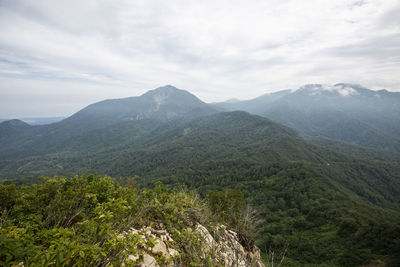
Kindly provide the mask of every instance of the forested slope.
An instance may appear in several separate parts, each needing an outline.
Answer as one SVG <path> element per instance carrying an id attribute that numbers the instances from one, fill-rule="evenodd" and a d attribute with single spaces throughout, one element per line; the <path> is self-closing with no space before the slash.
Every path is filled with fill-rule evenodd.
<path id="1" fill-rule="evenodd" d="M 383 90 L 376 91 L 354 84 L 339 83 L 334 85 L 312 84 L 305 85 L 295 90 L 287 90 L 266 94 L 254 99 L 229 103 L 218 103 L 214 105 L 227 111 L 242 110 L 263 116 L 294 129 L 303 136 L 310 137 L 323 137 L 347 142 L 353 144 L 390 151 L 400 152 L 400 93 Z"/>
<path id="2" fill-rule="evenodd" d="M 211 190 L 221 190 L 228 188 L 242 191 L 263 222 L 259 225 L 258 243 L 264 252 L 269 249 L 280 250 L 289 245 L 287 264 L 324 264 L 336 266 L 352 266 L 396 255 L 395 249 L 399 246 L 399 173 L 397 164 L 378 160 L 360 159 L 329 149 L 307 143 L 292 130 L 261 117 L 242 112 L 217 113 L 190 121 L 177 121 L 159 125 L 151 124 L 147 129 L 140 123 L 123 123 L 113 125 L 100 131 L 92 131 L 93 135 L 83 135 L 75 139 L 76 144 L 45 155 L 37 155 L 2 163 L 2 173 L 10 179 L 15 172 L 15 177 L 96 172 L 117 177 L 135 177 L 136 182 L 150 187 L 158 180 L 174 186 L 185 184 L 190 188 L 195 188 L 204 196 Z M 82 142 L 81 147 L 79 140 L 94 140 L 101 137 L 106 139 L 100 142 Z M 104 146 L 112 137 L 117 139 L 108 146 Z"/>
<path id="3" fill-rule="evenodd" d="M 209 196 L 215 190 L 234 189 L 243 193 L 249 205 L 256 211 L 257 241 L 263 252 L 287 250 L 286 265 L 355 266 L 378 260 L 395 264 L 399 249 L 400 195 L 400 155 L 394 151 L 382 151 L 341 143 L 331 139 L 315 137 L 306 141 L 293 130 L 268 119 L 241 111 L 218 113 L 216 109 L 206 104 L 187 92 L 167 85 L 138 97 L 103 101 L 89 106 L 69 118 L 54 124 L 39 126 L 30 126 L 17 120 L 0 123 L 0 180 L 8 179 L 20 184 L 40 183 L 39 175 L 73 176 L 77 174 L 97 173 L 117 178 L 134 177 L 135 183 L 152 188 L 157 181 L 176 187 L 184 185 L 199 192 L 202 197 Z M 272 100 L 279 100 L 291 91 L 274 94 Z M 299 93 L 309 93 L 309 87 Z M 327 92 L 338 98 L 337 92 Z"/>

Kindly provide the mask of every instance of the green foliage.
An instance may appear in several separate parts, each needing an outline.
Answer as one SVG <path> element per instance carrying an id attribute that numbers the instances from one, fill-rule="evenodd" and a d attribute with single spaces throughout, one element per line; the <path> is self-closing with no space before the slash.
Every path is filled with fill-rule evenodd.
<path id="1" fill-rule="evenodd" d="M 185 176 L 185 170 L 177 173 L 176 177 L 186 177 L 186 179 L 169 177 L 163 180 L 172 183 L 184 182 L 190 187 L 196 188 L 205 195 L 211 210 L 217 215 L 214 217 L 227 224 L 245 237 L 248 232 L 251 239 L 254 229 L 250 228 L 257 225 L 257 245 L 265 252 L 275 253 L 276 258 L 280 251 L 287 250 L 284 265 L 293 266 L 312 264 L 316 266 L 355 266 L 368 263 L 375 259 L 385 259 L 386 255 L 396 255 L 391 252 L 398 245 L 397 241 L 400 236 L 400 216 L 398 212 L 379 208 L 368 203 L 344 187 L 323 175 L 309 164 L 303 163 L 273 163 L 260 166 L 255 165 L 248 165 L 240 169 L 234 169 L 224 166 L 231 166 L 229 162 L 220 161 L 199 168 L 195 176 Z M 242 194 L 247 201 L 258 213 L 255 224 L 254 219 L 249 219 L 248 213 L 243 207 L 243 201 Z M 220 188 L 230 188 L 220 191 L 214 190 Z"/>
<path id="2" fill-rule="evenodd" d="M 240 191 L 228 189 L 227 188 L 221 191 L 212 190 L 207 192 L 206 196 L 208 207 L 214 215 L 214 217 L 218 223 L 225 225 L 234 230 L 238 235 L 239 240 L 242 245 L 250 251 L 253 249 L 256 230 L 256 219 L 251 212 L 249 206 L 247 205 L 243 195 Z"/>
<path id="3" fill-rule="evenodd" d="M 151 188 L 158 179 L 174 188 L 182 183 L 206 197 L 209 190 L 230 190 L 242 192 L 244 198 L 259 214 L 260 224 L 251 224 L 252 213 L 239 208 L 235 213 L 221 212 L 215 203 L 219 201 L 229 209 L 232 199 L 224 199 L 222 193 L 216 194 L 210 204 L 220 220 L 228 222 L 240 232 L 252 233 L 251 225 L 258 225 L 257 241 L 263 252 L 280 251 L 288 246 L 286 263 L 296 266 L 304 264 L 325 265 L 354 265 L 367 263 L 374 259 L 393 258 L 399 245 L 400 197 L 400 171 L 398 154 L 365 150 L 343 145 L 328 145 L 329 149 L 306 143 L 291 130 L 267 119 L 241 112 L 218 114 L 189 122 L 174 121 L 167 124 L 154 123 L 146 120 L 120 123 L 100 129 L 82 129 L 83 133 L 73 137 L 66 135 L 47 146 L 47 139 L 42 138 L 28 149 L 22 144 L 10 143 L 9 147 L 17 146 L 17 152 L 11 149 L 0 155 L 0 178 L 23 177 L 23 183 L 40 174 L 46 175 L 96 172 L 114 177 L 139 175 L 134 181 Z M 29 224 L 69 228 L 82 224 L 86 234 L 95 236 L 130 223 L 144 225 L 151 221 L 164 221 L 168 227 L 185 225 L 193 218 L 202 220 L 202 206 L 191 207 L 190 201 L 183 196 L 173 197 L 157 186 L 152 190 L 139 190 L 133 186 L 136 194 L 123 193 L 105 180 L 95 185 L 81 181 L 76 188 L 64 185 L 64 181 L 48 182 L 44 185 L 28 187 L 40 191 L 37 197 L 12 184 L 4 184 L 0 195 L 3 211 L 1 219 L 10 218 L 17 222 L 26 215 L 30 217 Z M 20 219 L 5 206 L 21 211 Z M 84 216 L 88 210 L 94 215 L 88 219 Z M 58 192 L 62 187 L 69 197 Z M 106 195 L 111 195 L 114 200 L 108 199 Z"/>
<path id="4" fill-rule="evenodd" d="M 17 186 L 9 182 L 3 183 L 0 187 L 1 196 L 4 200 L 0 204 L 2 214 L 0 228 L 0 266 L 7 266 L 23 262 L 28 266 L 70 266 L 75 265 L 82 266 L 111 265 L 118 266 L 125 257 L 130 254 L 137 255 L 140 248 L 155 246 L 151 239 L 146 242 L 138 235 L 124 231 L 132 227 L 139 228 L 161 222 L 173 235 L 176 247 L 181 253 L 182 257 L 176 260 L 182 264 L 188 264 L 192 262 L 200 262 L 199 252 L 201 239 L 186 230 L 196 223 L 205 205 L 194 192 L 179 190 L 170 190 L 161 183 L 157 183 L 154 190 L 144 189 L 140 190 L 129 180 L 123 181 L 124 187 L 108 177 L 102 177 L 95 175 L 87 176 L 76 176 L 69 179 L 62 177 L 44 178 L 45 182 L 38 185 L 24 186 Z"/>
<path id="5" fill-rule="evenodd" d="M 213 213 L 216 214 L 221 221 L 233 226 L 237 225 L 237 219 L 241 217 L 242 212 L 245 206 L 245 201 L 241 192 L 228 189 L 222 191 L 218 191 L 212 190 L 207 192 L 206 197 L 208 201 L 208 205 Z"/>

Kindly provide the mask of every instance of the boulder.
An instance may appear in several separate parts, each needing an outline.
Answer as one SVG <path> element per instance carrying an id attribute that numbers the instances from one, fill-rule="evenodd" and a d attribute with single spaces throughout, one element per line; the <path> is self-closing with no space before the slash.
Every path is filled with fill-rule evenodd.
<path id="1" fill-rule="evenodd" d="M 157 240 L 155 245 L 151 250 L 152 253 L 157 255 L 158 254 L 162 254 L 166 256 L 168 255 L 167 247 L 163 241 L 161 240 Z"/>
<path id="2" fill-rule="evenodd" d="M 142 262 L 141 262 L 139 266 L 142 267 L 157 267 L 159 266 L 155 258 L 152 256 L 146 253 L 144 253 Z"/>

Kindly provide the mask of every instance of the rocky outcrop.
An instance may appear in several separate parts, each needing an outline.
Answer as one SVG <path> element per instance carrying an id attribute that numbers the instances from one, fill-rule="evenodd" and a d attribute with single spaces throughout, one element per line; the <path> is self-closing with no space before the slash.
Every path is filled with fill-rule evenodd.
<path id="1" fill-rule="evenodd" d="M 132 228 L 128 231 L 120 235 L 119 238 L 123 238 L 124 235 L 133 233 L 138 235 L 142 241 L 137 254 L 133 255 L 129 255 L 121 266 L 125 266 L 125 263 L 129 263 L 129 266 L 134 265 L 134 266 L 147 267 L 168 266 L 174 266 L 175 258 L 179 257 L 179 252 L 173 248 L 174 241 L 171 237 L 169 233 L 164 229 L 158 230 L 151 227 L 146 227 L 139 230 Z"/>
<path id="2" fill-rule="evenodd" d="M 213 235 L 202 224 L 197 224 L 195 227 L 186 229 L 187 231 L 192 233 L 200 242 L 201 246 L 199 258 L 211 260 L 218 266 L 241 267 L 251 266 L 260 267 L 265 267 L 260 258 L 260 250 L 255 245 L 251 250 L 247 249 L 241 244 L 237 233 L 228 229 L 224 226 L 219 226 L 213 231 Z M 137 254 L 127 256 L 124 260 L 123 266 L 138 266 L 145 267 L 168 266 L 181 266 L 180 256 L 184 256 L 186 252 L 179 249 L 168 231 L 164 229 L 157 229 L 150 227 L 146 227 L 139 230 L 132 228 L 119 236 L 122 237 L 126 234 L 133 233 L 138 235 L 143 240 L 142 244 L 148 244 L 150 240 L 151 246 L 141 245 Z"/>
<path id="3" fill-rule="evenodd" d="M 226 229 L 226 227 L 222 225 L 217 227 L 215 230 L 215 239 L 203 225 L 197 224 L 196 230 L 202 237 L 204 241 L 203 250 L 205 254 L 212 252 L 216 255 L 215 260 L 220 264 L 224 266 L 244 267 L 248 266 L 263 267 L 265 266 L 261 260 L 260 255 L 260 251 L 255 245 L 250 251 L 244 248 L 240 241 L 237 233 L 231 230 Z"/>

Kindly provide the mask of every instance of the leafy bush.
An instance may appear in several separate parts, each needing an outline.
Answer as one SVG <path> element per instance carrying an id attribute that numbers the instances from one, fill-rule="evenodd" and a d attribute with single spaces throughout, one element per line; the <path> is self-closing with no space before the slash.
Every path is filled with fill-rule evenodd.
<path id="1" fill-rule="evenodd" d="M 181 251 L 181 264 L 200 263 L 201 259 L 199 253 L 199 237 L 187 230 L 199 219 L 202 212 L 206 207 L 196 193 L 181 189 L 169 190 L 167 186 L 158 182 L 153 190 L 145 189 L 141 190 L 129 180 L 123 181 L 124 187 L 108 177 L 102 177 L 95 175 L 88 175 L 67 179 L 63 177 L 45 178 L 43 184 L 27 186 L 19 186 L 6 182 L 0 185 L 0 206 L 2 214 L 0 222 L 0 266 L 7 266 L 23 262 L 27 265 L 55 266 L 84 265 L 120 265 L 122 260 L 128 255 L 137 253 L 138 247 L 153 246 L 144 242 L 139 235 L 131 233 L 120 239 L 119 234 L 132 227 L 138 229 L 144 226 L 162 224 L 172 234 L 177 249 Z"/>
<path id="2" fill-rule="evenodd" d="M 240 191 L 228 189 L 225 189 L 221 191 L 212 190 L 207 192 L 206 196 L 208 207 L 214 215 L 218 222 L 226 225 L 237 233 L 240 241 L 243 246 L 249 250 L 252 250 L 254 246 L 255 234 L 255 227 L 257 226 L 255 213 L 247 206 L 243 195 Z"/>

